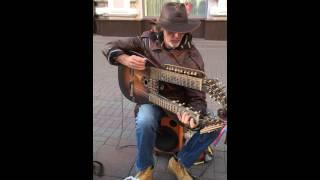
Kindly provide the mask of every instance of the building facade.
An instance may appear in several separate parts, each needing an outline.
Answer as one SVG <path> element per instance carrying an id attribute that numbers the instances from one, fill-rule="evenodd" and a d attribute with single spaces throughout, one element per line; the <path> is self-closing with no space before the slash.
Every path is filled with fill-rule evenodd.
<path id="1" fill-rule="evenodd" d="M 136 36 L 141 34 L 142 32 L 151 28 L 150 21 L 159 18 L 161 8 L 164 3 L 170 1 L 184 3 L 188 3 L 192 10 L 188 17 L 191 19 L 196 19 L 201 21 L 201 25 L 197 30 L 193 32 L 193 37 L 202 38 L 209 40 L 218 40 L 227 41 L 227 0 L 93 0 L 94 32 L 96 34 L 107 36 Z"/>

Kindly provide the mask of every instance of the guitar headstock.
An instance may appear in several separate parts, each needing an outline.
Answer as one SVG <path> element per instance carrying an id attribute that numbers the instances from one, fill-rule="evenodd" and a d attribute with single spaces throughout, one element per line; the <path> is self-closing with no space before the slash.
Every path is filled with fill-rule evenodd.
<path id="1" fill-rule="evenodd" d="M 225 86 L 222 86 L 222 83 L 217 79 L 204 79 L 203 82 L 204 91 L 209 94 L 210 98 L 214 98 L 214 100 L 218 102 L 220 104 L 224 106 L 227 104 L 227 100 L 225 90 L 224 92 Z"/>
<path id="2" fill-rule="evenodd" d="M 218 116 L 205 116 L 203 120 L 204 122 L 203 127 L 200 131 L 200 134 L 208 133 L 221 129 L 226 125 L 227 121 L 223 119 Z"/>

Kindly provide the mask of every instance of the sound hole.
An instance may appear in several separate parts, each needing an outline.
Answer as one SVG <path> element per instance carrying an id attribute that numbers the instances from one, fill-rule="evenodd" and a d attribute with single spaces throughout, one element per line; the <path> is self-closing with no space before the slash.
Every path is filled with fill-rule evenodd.
<path id="1" fill-rule="evenodd" d="M 174 120 L 170 120 L 169 124 L 173 127 L 176 127 L 177 125 L 177 124 Z"/>
<path id="2" fill-rule="evenodd" d="M 148 84 L 148 80 L 146 79 L 144 79 L 144 85 L 147 86 Z"/>

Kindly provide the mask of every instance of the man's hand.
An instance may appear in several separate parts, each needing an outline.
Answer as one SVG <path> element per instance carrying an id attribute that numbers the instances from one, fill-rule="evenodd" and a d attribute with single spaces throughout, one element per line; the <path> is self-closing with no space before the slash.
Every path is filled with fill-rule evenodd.
<path id="1" fill-rule="evenodd" d="M 182 113 L 182 115 L 179 111 L 177 114 L 177 116 L 179 120 L 180 121 L 187 126 L 188 126 L 192 129 L 196 127 L 197 127 L 197 125 L 194 119 L 192 118 L 191 117 L 187 112 Z"/>
<path id="2" fill-rule="evenodd" d="M 125 54 L 118 56 L 116 60 L 120 63 L 132 69 L 139 70 L 143 70 L 145 69 L 145 65 L 146 61 L 145 58 L 144 58 L 134 55 L 129 56 Z"/>

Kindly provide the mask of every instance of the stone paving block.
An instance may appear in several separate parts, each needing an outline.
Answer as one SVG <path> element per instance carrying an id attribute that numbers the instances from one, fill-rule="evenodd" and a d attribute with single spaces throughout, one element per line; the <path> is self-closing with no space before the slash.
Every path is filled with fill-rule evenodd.
<path id="1" fill-rule="evenodd" d="M 195 173 L 194 174 L 194 175 L 198 176 L 202 176 L 200 177 L 203 178 L 213 179 L 215 171 L 214 170 L 214 164 L 215 166 L 214 160 L 212 161 L 202 165 L 196 170 L 190 171 Z"/>
<path id="2" fill-rule="evenodd" d="M 153 175 L 153 179 L 156 180 L 176 180 L 176 177 L 174 175 L 167 171 L 155 171 Z"/>
<path id="3" fill-rule="evenodd" d="M 227 171 L 225 162 L 224 157 L 224 152 L 216 152 L 216 155 L 214 157 L 214 172 L 217 173 L 226 173 Z"/>
<path id="4" fill-rule="evenodd" d="M 156 156 L 156 160 L 155 171 L 167 171 L 168 162 L 171 157 L 170 155 L 161 154 L 161 155 Z"/>
<path id="5" fill-rule="evenodd" d="M 121 138 L 120 142 L 120 146 L 131 145 L 136 145 L 136 142 L 132 139 L 125 139 Z M 104 143 L 107 145 L 116 146 L 119 142 L 119 138 L 111 138 L 111 137 Z"/>
<path id="6" fill-rule="evenodd" d="M 93 152 L 96 153 L 98 149 L 102 146 L 104 142 L 102 141 L 93 141 Z"/>
<path id="7" fill-rule="evenodd" d="M 102 136 L 95 136 L 94 138 L 93 136 L 93 141 L 100 141 L 104 142 L 106 139 L 106 137 Z"/>
<path id="8" fill-rule="evenodd" d="M 225 173 L 215 173 L 215 175 L 213 179 L 216 180 L 227 180 L 227 174 Z"/>
<path id="9" fill-rule="evenodd" d="M 116 149 L 115 146 L 103 145 L 96 154 L 96 160 L 100 161 L 104 166 L 105 175 L 108 176 L 116 177 L 120 177 L 122 178 L 127 177 L 132 167 L 134 162 L 135 162 L 136 152 L 135 148 L 132 148 Z"/>
<path id="10" fill-rule="evenodd" d="M 106 137 L 110 137 L 115 129 L 109 128 L 105 128 L 105 130 L 102 136 Z"/>
<path id="11" fill-rule="evenodd" d="M 94 136 L 94 137 L 97 136 L 102 136 L 104 134 L 105 128 L 99 128 L 95 131 Z"/>

